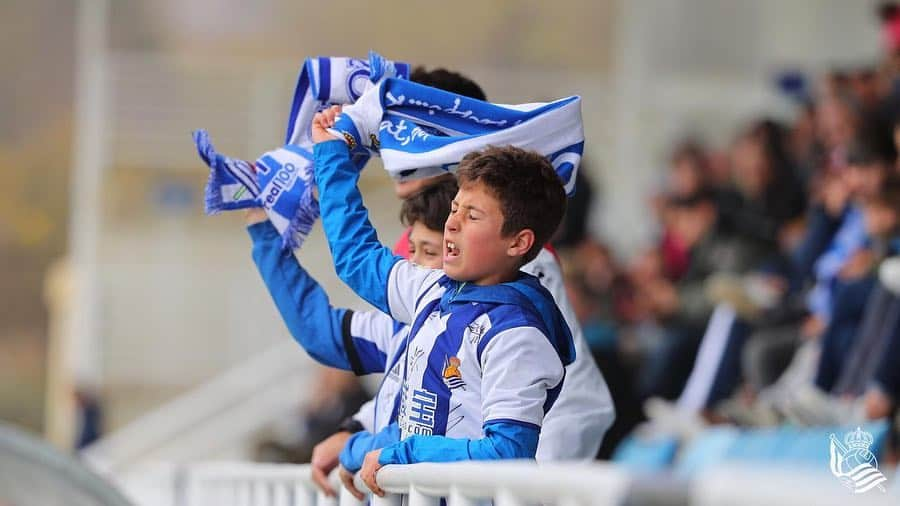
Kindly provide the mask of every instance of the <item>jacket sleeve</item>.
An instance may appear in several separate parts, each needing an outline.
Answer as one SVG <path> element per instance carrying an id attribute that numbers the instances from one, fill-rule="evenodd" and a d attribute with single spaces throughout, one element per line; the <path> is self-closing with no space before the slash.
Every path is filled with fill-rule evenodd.
<path id="1" fill-rule="evenodd" d="M 281 238 L 272 224 L 267 221 L 251 225 L 248 229 L 253 245 L 252 256 L 259 272 L 281 316 L 293 338 L 316 360 L 324 365 L 353 371 L 357 374 L 383 372 L 391 338 L 392 322 L 388 316 L 378 312 L 357 312 L 331 306 L 327 295 L 319 284 L 304 270 L 291 251 L 283 249 Z"/>
<path id="2" fill-rule="evenodd" d="M 479 439 L 452 438 L 444 436 L 413 436 L 383 448 L 378 461 L 381 465 L 397 464 L 412 464 L 424 462 L 450 462 L 468 460 L 533 459 L 536 452 L 540 431 L 539 427 L 511 422 L 489 422 L 484 425 L 484 437 Z"/>
<path id="3" fill-rule="evenodd" d="M 381 244 L 373 227 L 370 222 L 358 188 L 359 171 L 350 159 L 348 148 L 342 140 L 336 140 L 315 144 L 314 157 L 323 228 L 330 247 L 336 272 L 341 279 L 361 297 L 383 312 L 404 323 L 411 323 L 419 290 L 440 271 L 419 268 L 392 253 L 390 249 Z"/>
<path id="4" fill-rule="evenodd" d="M 373 433 L 368 431 L 361 431 L 354 434 L 348 439 L 339 457 L 339 460 L 342 466 L 351 473 L 357 472 L 362 466 L 366 454 L 370 451 L 380 448 L 388 447 L 398 442 L 400 438 L 399 428 L 396 422 L 377 433 Z"/>

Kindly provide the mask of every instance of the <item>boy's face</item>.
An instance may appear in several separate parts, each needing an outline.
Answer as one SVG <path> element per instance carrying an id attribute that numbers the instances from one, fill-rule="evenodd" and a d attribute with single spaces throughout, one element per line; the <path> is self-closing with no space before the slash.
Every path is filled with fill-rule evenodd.
<path id="1" fill-rule="evenodd" d="M 867 203 L 864 207 L 864 219 L 867 233 L 872 236 L 879 237 L 885 236 L 897 227 L 898 217 L 892 208 L 888 205 L 881 202 L 874 201 Z"/>
<path id="2" fill-rule="evenodd" d="M 524 233 L 531 233 L 526 230 L 505 238 L 501 232 L 504 222 L 504 218 L 499 201 L 482 183 L 475 182 L 462 185 L 452 203 L 451 212 L 445 224 L 443 251 L 443 269 L 448 276 L 458 281 L 473 282 L 478 285 L 488 285 L 511 281 L 517 274 L 521 257 L 530 249 L 531 243 L 526 246 L 517 239 Z"/>
<path id="3" fill-rule="evenodd" d="M 420 221 L 416 221 L 412 226 L 409 236 L 409 257 L 412 262 L 420 266 L 432 269 L 440 269 L 442 266 L 444 247 L 443 235 L 442 231 L 430 229 Z"/>
<path id="4" fill-rule="evenodd" d="M 675 235 L 678 237 L 682 244 L 688 248 L 692 248 L 701 241 L 712 228 L 715 222 L 716 216 L 716 211 L 713 205 L 708 203 L 697 203 L 692 206 L 675 208 L 672 217 L 671 227 Z"/>
<path id="5" fill-rule="evenodd" d="M 669 185 L 673 193 L 680 195 L 689 195 L 699 189 L 703 182 L 699 167 L 695 165 L 694 161 L 686 157 L 682 157 L 674 162 L 669 177 Z"/>
<path id="6" fill-rule="evenodd" d="M 844 174 L 844 178 L 852 195 L 862 198 L 868 198 L 877 194 L 884 178 L 885 169 L 878 163 L 874 163 L 869 165 L 849 165 Z"/>
<path id="7" fill-rule="evenodd" d="M 832 149 L 842 146 L 846 146 L 853 139 L 855 132 L 854 119 L 851 112 L 846 105 L 836 100 L 831 99 L 827 99 L 819 104 L 819 113 L 817 117 L 818 126 L 818 131 L 827 148 Z"/>

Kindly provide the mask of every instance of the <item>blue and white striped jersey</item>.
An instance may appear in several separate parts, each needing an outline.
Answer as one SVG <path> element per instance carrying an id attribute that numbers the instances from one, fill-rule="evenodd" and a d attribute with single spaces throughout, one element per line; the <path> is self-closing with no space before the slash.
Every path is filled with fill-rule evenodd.
<path id="1" fill-rule="evenodd" d="M 514 303 L 480 302 L 466 297 L 467 285 L 458 286 L 440 271 L 423 269 L 401 260 L 391 270 L 388 286 L 388 306 L 394 319 L 412 323 L 401 357 L 388 374 L 388 382 L 395 367 L 402 382 L 398 418 L 402 439 L 412 435 L 443 435 L 462 438 L 481 438 L 483 425 L 490 421 L 504 421 L 540 427 L 545 414 L 557 396 L 564 377 L 564 366 L 539 315 Z M 476 293 L 485 287 L 474 287 L 468 291 Z M 448 288 L 459 291 L 450 294 Z"/>
<path id="2" fill-rule="evenodd" d="M 615 411 L 608 388 L 590 353 L 572 308 L 566 296 L 560 266 L 552 253 L 545 249 L 533 261 L 523 267 L 523 271 L 538 277 L 542 285 L 552 294 L 571 329 L 577 350 L 575 362 L 566 367 L 565 381 L 558 398 L 545 417 L 542 425 L 537 455 L 539 461 L 550 460 L 594 459 L 603 437 L 615 418 Z M 402 386 L 402 357 L 395 354 L 402 352 L 408 326 L 396 322 L 385 314 L 377 311 L 369 313 L 354 313 L 351 329 L 354 340 L 366 336 L 391 336 L 385 340 L 393 342 L 388 353 L 388 369 L 375 398 L 366 403 L 354 416 L 369 432 L 380 432 L 395 418 L 400 404 L 397 396 Z M 374 337 L 379 341 L 385 337 Z"/>

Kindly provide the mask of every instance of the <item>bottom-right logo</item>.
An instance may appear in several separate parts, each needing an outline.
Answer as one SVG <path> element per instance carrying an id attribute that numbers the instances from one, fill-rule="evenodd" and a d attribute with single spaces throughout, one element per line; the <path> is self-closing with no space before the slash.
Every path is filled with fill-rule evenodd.
<path id="1" fill-rule="evenodd" d="M 888 480 L 879 469 L 876 457 L 869 449 L 874 440 L 873 435 L 858 428 L 854 431 L 848 432 L 844 438 L 844 444 L 832 433 L 830 437 L 830 467 L 832 474 L 840 480 L 843 485 L 856 494 L 861 494 L 877 488 L 883 492 L 886 490 L 882 484 Z"/>

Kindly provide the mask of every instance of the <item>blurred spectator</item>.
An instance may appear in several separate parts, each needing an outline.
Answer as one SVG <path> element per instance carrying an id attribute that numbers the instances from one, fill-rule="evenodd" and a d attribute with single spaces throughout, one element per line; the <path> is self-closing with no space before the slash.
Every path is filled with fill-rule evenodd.
<path id="1" fill-rule="evenodd" d="M 859 120 L 852 104 L 844 95 L 835 90 L 834 92 L 824 92 L 824 98 L 817 104 L 816 122 L 817 136 L 823 149 L 822 162 L 815 164 L 820 167 L 817 175 L 833 175 L 840 172 L 846 165 L 847 150 L 854 139 L 856 135 Z"/>
<path id="2" fill-rule="evenodd" d="M 630 287 L 608 248 L 604 245 L 591 239 L 586 239 L 575 247 L 561 250 L 560 255 L 564 269 L 567 293 L 581 325 L 593 357 L 607 382 L 616 410 L 616 419 L 606 434 L 597 458 L 609 459 L 618 444 L 643 418 L 634 390 L 634 372 L 628 352 L 622 341 L 622 325 L 634 321 L 634 316 Z"/>
<path id="3" fill-rule="evenodd" d="M 670 200 L 672 231 L 690 251 L 690 262 L 687 270 L 677 284 L 660 278 L 636 289 L 648 302 L 652 313 L 666 328 L 667 335 L 662 347 L 652 353 L 642 370 L 640 390 L 642 397 L 658 396 L 671 399 L 678 395 L 690 372 L 699 343 L 715 303 L 708 297 L 705 284 L 710 275 L 719 272 L 743 273 L 759 264 L 765 253 L 765 248 L 757 240 L 718 228 L 717 202 L 712 193 L 705 191 L 689 197 Z"/>
<path id="4" fill-rule="evenodd" d="M 736 233 L 749 235 L 774 246 L 778 241 L 781 230 L 787 223 L 802 216 L 806 207 L 806 198 L 801 182 L 791 161 L 786 145 L 786 131 L 781 125 L 770 119 L 764 119 L 753 124 L 738 137 L 731 149 L 731 161 L 734 189 L 726 193 L 720 200 L 723 225 L 734 229 Z"/>
<path id="5" fill-rule="evenodd" d="M 875 269 L 888 252 L 891 240 L 897 237 L 900 220 L 900 180 L 893 178 L 884 183 L 879 191 L 863 203 L 863 214 L 868 241 L 866 247 L 855 253 L 843 266 L 838 276 L 840 293 L 836 296 L 834 307 L 835 313 L 823 338 L 822 349 L 816 379 L 816 386 L 827 392 L 832 390 L 854 345 L 867 303 L 876 278 Z"/>
<path id="6" fill-rule="evenodd" d="M 688 198 L 707 190 L 709 185 L 707 181 L 708 165 L 705 153 L 701 145 L 693 140 L 687 140 L 680 144 L 674 151 L 670 159 L 670 165 L 665 193 L 657 197 L 654 203 L 663 228 L 660 249 L 662 266 L 667 278 L 673 281 L 680 279 L 688 269 L 690 248 L 672 228 L 673 215 L 667 200 Z"/>

